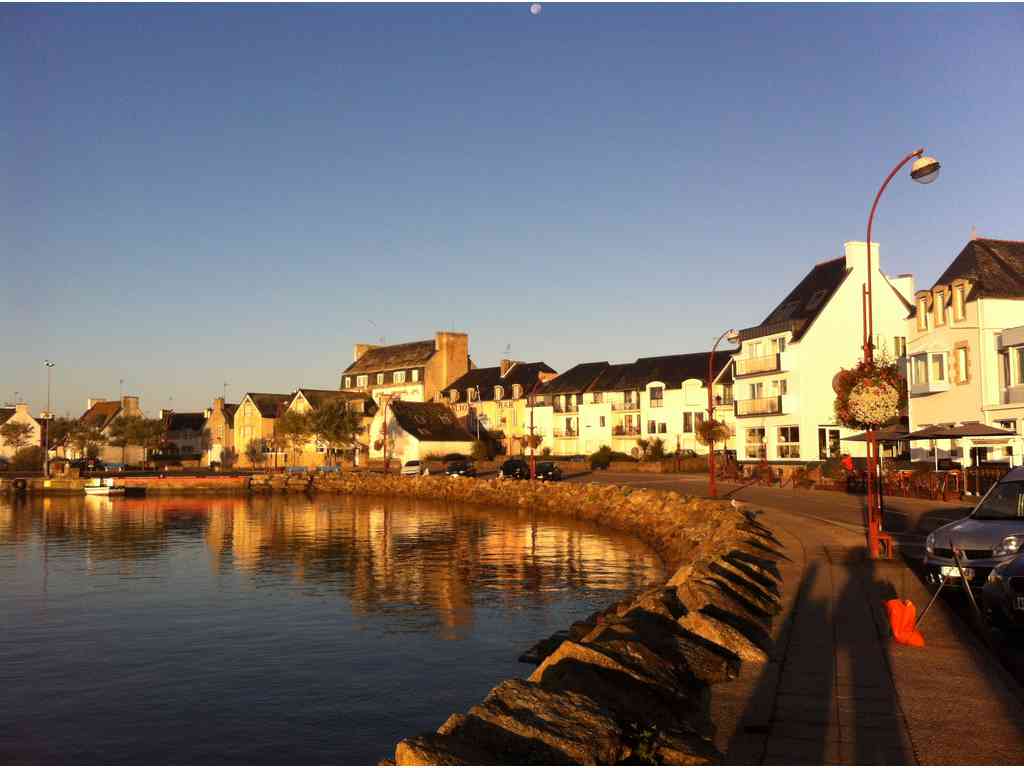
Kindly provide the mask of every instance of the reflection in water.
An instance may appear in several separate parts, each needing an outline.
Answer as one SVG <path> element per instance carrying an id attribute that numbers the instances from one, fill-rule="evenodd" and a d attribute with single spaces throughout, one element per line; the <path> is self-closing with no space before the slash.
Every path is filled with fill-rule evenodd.
<path id="1" fill-rule="evenodd" d="M 0 752 L 25 761 L 81 761 L 376 762 L 403 735 L 437 726 L 449 712 L 468 707 L 500 678 L 529 672 L 513 660 L 526 644 L 661 576 L 656 557 L 636 542 L 577 522 L 519 512 L 406 500 L 241 495 L 237 497 L 114 499 L 91 497 L 0 500 L 0 613 L 13 619 L 8 639 L 0 639 L 0 690 L 21 691 L 31 707 L 0 699 L 0 721 L 14 720 L 16 727 L 0 737 Z M 194 699 L 197 688 L 216 699 L 220 717 L 199 720 Z M 76 715 L 71 721 L 54 713 L 70 706 Z M 191 736 L 167 730 L 173 722 L 189 729 Z M 154 729 L 147 740 L 139 737 L 144 725 Z"/>

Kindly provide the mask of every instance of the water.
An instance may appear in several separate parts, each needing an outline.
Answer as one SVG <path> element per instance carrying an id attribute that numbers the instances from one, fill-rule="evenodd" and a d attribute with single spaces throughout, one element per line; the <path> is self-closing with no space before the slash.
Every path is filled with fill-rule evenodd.
<path id="1" fill-rule="evenodd" d="M 377 763 L 403 736 L 434 729 L 451 713 L 468 709 L 502 678 L 528 675 L 532 668 L 515 660 L 531 643 L 663 576 L 656 556 L 637 541 L 575 521 L 512 511 L 400 499 L 274 497 L 106 499 L 94 498 L 0 499 L 0 763 Z"/>

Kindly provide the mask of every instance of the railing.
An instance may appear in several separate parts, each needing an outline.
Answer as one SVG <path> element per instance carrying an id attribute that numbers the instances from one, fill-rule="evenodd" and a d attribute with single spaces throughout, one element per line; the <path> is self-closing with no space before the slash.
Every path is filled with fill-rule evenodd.
<path id="1" fill-rule="evenodd" d="M 758 398 L 735 401 L 737 417 L 759 415 L 781 414 L 782 410 L 782 400 L 781 396 L 772 396 L 774 397 Z"/>
<path id="2" fill-rule="evenodd" d="M 637 436 L 641 434 L 641 429 L 637 426 L 614 426 L 612 430 L 613 436 Z"/>
<path id="3" fill-rule="evenodd" d="M 735 358 L 735 376 L 741 376 L 772 372 L 780 370 L 781 364 L 781 355 L 777 353 L 765 356 L 746 358 Z"/>
<path id="4" fill-rule="evenodd" d="M 649 408 L 658 408 L 663 407 L 664 401 L 661 397 L 657 399 L 651 399 L 649 402 Z"/>
<path id="5" fill-rule="evenodd" d="M 578 436 L 577 431 L 569 429 L 554 429 L 553 432 L 554 437 L 559 438 L 574 438 Z"/>
<path id="6" fill-rule="evenodd" d="M 639 401 L 628 401 L 624 402 L 611 402 L 611 411 L 636 411 L 640 410 L 640 405 Z"/>
<path id="7" fill-rule="evenodd" d="M 553 407 L 554 413 L 574 413 L 578 412 L 578 405 L 574 403 L 562 405 L 563 404 L 556 403 Z"/>

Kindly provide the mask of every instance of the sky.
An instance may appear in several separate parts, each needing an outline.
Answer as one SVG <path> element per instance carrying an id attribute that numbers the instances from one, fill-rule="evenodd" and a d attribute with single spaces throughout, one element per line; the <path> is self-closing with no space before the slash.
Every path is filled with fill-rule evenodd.
<path id="1" fill-rule="evenodd" d="M 430 339 L 437 330 L 467 331 L 476 365 L 496 365 L 500 357 L 545 361 L 560 371 L 580 362 L 706 350 L 724 329 L 755 326 L 815 263 L 842 255 L 843 241 L 864 239 L 870 201 L 887 173 L 906 153 L 923 146 L 944 164 L 938 182 L 922 187 L 901 174 L 886 191 L 874 223 L 883 269 L 930 286 L 971 235 L 1024 240 L 1024 79 L 1018 76 L 1024 6 L 589 5 L 545 3 L 539 16 L 520 5 L 1 5 L 0 31 L 0 402 L 23 398 L 37 411 L 47 406 L 46 358 L 53 360 L 52 410 L 79 415 L 87 398 L 139 394 L 144 411 L 201 409 L 226 390 L 232 402 L 248 391 L 290 392 L 299 387 L 335 388 L 356 344 Z"/>

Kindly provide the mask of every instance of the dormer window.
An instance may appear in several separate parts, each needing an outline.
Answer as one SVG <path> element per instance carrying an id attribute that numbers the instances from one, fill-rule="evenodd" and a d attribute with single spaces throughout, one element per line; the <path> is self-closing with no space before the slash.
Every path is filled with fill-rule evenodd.
<path id="1" fill-rule="evenodd" d="M 522 386 L 518 384 L 513 384 L 513 399 L 518 399 L 522 398 L 523 394 L 523 390 Z"/>
<path id="2" fill-rule="evenodd" d="M 345 379 L 345 388 L 351 388 L 352 384 L 352 380 L 350 376 L 346 376 Z"/>
<path id="3" fill-rule="evenodd" d="M 411 372 L 411 381 L 415 383 L 419 381 L 419 370 L 414 368 Z"/>
<path id="4" fill-rule="evenodd" d="M 807 304 L 807 310 L 813 310 L 817 308 L 828 293 L 828 291 L 824 289 L 819 289 L 813 293 Z"/>
<path id="5" fill-rule="evenodd" d="M 383 385 L 384 383 L 384 375 L 383 373 L 380 373 L 376 374 L 376 381 L 377 385 Z"/>
<path id="6" fill-rule="evenodd" d="M 965 304 L 966 290 L 967 286 L 963 283 L 957 283 L 952 288 L 952 295 L 953 317 L 954 321 L 958 322 L 965 320 Z"/>
<path id="7" fill-rule="evenodd" d="M 934 325 L 937 327 L 945 324 L 946 298 L 946 293 L 945 289 L 937 289 L 935 292 L 933 305 L 934 315 Z"/>
<path id="8" fill-rule="evenodd" d="M 393 379 L 394 383 L 404 383 L 405 381 L 406 372 L 403 370 L 394 372 Z"/>
<path id="9" fill-rule="evenodd" d="M 458 390 L 452 389 L 454 390 L 450 390 L 449 396 L 452 403 L 458 402 L 459 398 L 459 394 Z"/>
<path id="10" fill-rule="evenodd" d="M 494 389 L 494 396 L 495 400 L 504 400 L 504 388 L 500 385 L 496 385 Z"/>
<path id="11" fill-rule="evenodd" d="M 466 389 L 467 402 L 471 402 L 474 400 L 475 392 L 474 388 L 471 387 Z"/>
<path id="12" fill-rule="evenodd" d="M 929 296 L 920 296 L 917 300 L 917 310 L 916 314 L 917 318 L 917 329 L 920 331 L 926 331 L 928 327 L 927 323 L 928 315 L 928 310 Z"/>

